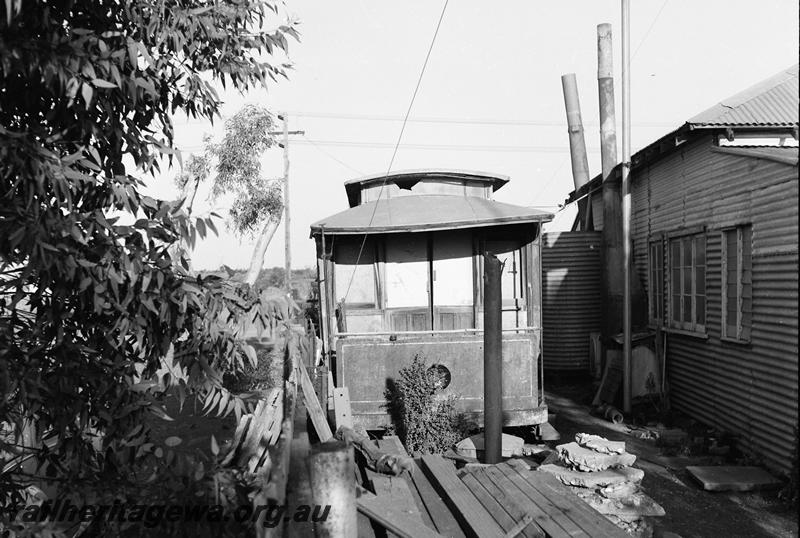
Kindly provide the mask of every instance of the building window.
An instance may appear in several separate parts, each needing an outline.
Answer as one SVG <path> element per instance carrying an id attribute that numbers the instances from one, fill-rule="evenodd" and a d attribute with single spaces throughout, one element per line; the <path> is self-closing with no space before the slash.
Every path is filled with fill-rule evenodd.
<path id="1" fill-rule="evenodd" d="M 669 242 L 670 299 L 669 310 L 669 327 L 700 333 L 705 333 L 706 304 L 706 241 L 704 233 L 671 238 Z"/>
<path id="2" fill-rule="evenodd" d="M 721 328 L 723 337 L 744 341 L 749 341 L 752 321 L 752 228 L 749 224 L 722 231 L 722 315 Z"/>
<path id="3" fill-rule="evenodd" d="M 660 238 L 649 243 L 648 272 L 648 293 L 649 315 L 651 323 L 658 325 L 663 325 L 665 305 L 664 296 L 664 241 Z"/>

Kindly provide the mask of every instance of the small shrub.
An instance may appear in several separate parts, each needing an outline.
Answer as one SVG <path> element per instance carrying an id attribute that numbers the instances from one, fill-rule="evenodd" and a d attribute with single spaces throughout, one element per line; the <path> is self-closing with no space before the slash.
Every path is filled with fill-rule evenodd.
<path id="1" fill-rule="evenodd" d="M 241 393 L 283 386 L 284 351 L 282 346 L 274 346 L 268 349 L 262 348 L 256 348 L 257 364 L 255 368 L 247 361 L 240 372 L 234 373 L 225 373 L 223 380 L 223 386 L 233 393 Z"/>
<path id="2" fill-rule="evenodd" d="M 395 422 L 395 428 L 410 453 L 442 453 L 459 441 L 466 433 L 465 422 L 462 415 L 456 411 L 455 406 L 458 397 L 453 395 L 445 397 L 436 395 L 439 378 L 435 371 L 428 369 L 423 358 L 415 354 L 412 364 L 400 370 L 398 380 L 386 390 L 389 410 Z"/>

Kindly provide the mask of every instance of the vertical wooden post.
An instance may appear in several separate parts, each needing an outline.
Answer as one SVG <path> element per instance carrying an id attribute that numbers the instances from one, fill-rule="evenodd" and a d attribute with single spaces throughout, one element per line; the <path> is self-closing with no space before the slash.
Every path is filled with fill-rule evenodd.
<path id="1" fill-rule="evenodd" d="M 290 163 L 289 158 L 289 146 L 288 113 L 284 112 L 282 116 L 283 122 L 283 147 L 284 153 L 283 157 L 284 161 L 284 215 L 285 237 L 285 286 L 290 298 L 292 295 L 291 270 L 291 234 L 290 229 L 291 225 L 290 214 L 290 193 L 289 170 Z"/>
<path id="2" fill-rule="evenodd" d="M 331 441 L 312 447 L 309 459 L 309 467 L 313 502 L 321 513 L 330 505 L 327 519 L 316 523 L 316 536 L 320 538 L 325 537 L 336 538 L 340 537 L 349 538 L 357 536 L 357 522 L 353 454 L 353 447 L 342 441 Z"/>
<path id="3" fill-rule="evenodd" d="M 491 464 L 501 462 L 502 442 L 502 316 L 501 273 L 502 267 L 498 258 L 493 255 L 486 253 L 484 257 L 484 434 L 485 462 Z"/>

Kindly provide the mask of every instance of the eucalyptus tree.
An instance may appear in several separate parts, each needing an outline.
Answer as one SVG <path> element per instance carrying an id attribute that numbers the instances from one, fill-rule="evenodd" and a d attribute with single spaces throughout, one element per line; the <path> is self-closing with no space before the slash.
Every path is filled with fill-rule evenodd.
<path id="1" fill-rule="evenodd" d="M 209 218 L 191 217 L 179 204 L 153 199 L 140 193 L 146 176 L 156 176 L 174 156 L 172 114 L 181 111 L 191 117 L 210 119 L 218 116 L 221 103 L 214 86 L 230 85 L 242 91 L 284 77 L 286 67 L 280 59 L 290 37 L 298 37 L 293 23 L 266 26 L 279 18 L 277 0 L 114 0 L 27 1 L 5 0 L 0 16 L 0 380 L 0 420 L 19 429 L 32 422 L 37 433 L 49 432 L 56 441 L 35 452 L 39 469 L 50 468 L 65 489 L 78 480 L 108 481 L 131 454 L 140 458 L 153 448 L 143 443 L 145 413 L 164 414 L 152 389 L 139 381 L 153 376 L 174 342 L 174 362 L 188 373 L 188 382 L 178 382 L 179 391 L 197 390 L 222 411 L 243 411 L 242 400 L 223 391 L 222 373 L 256 360 L 254 352 L 236 334 L 237 315 L 250 311 L 252 293 L 224 281 L 193 276 L 171 258 L 170 247 L 184 236 L 190 245 L 213 224 Z M 11 473 L 0 473 L 0 506 L 26 485 Z M 18 453 L 18 448 L 0 439 L 0 464 Z M 237 208 L 243 231 L 256 221 L 250 208 Z M 129 224 L 110 215 L 122 212 L 133 215 Z M 271 198 L 266 195 L 258 204 L 269 206 Z M 231 323 L 219 316 L 229 312 Z"/>
<path id="2" fill-rule="evenodd" d="M 270 133 L 274 127 L 274 117 L 266 108 L 248 103 L 225 123 L 225 136 L 220 143 L 206 142 L 206 157 L 199 160 L 216 159 L 216 170 L 211 191 L 213 197 L 217 198 L 225 194 L 233 194 L 233 201 L 230 210 L 230 227 L 239 235 L 256 239 L 249 267 L 245 276 L 245 283 L 254 285 L 263 266 L 265 253 L 280 222 L 283 208 L 281 180 L 268 180 L 261 175 L 261 159 L 264 152 L 276 144 Z"/>

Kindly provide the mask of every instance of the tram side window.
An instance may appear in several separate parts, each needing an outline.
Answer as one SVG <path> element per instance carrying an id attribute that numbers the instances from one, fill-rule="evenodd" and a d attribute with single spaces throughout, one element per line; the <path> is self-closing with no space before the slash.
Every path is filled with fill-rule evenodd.
<path id="1" fill-rule="evenodd" d="M 427 308 L 429 303 L 428 296 L 429 264 L 427 239 L 424 234 L 410 234 L 406 237 L 399 237 L 386 243 L 386 306 L 390 308 L 405 307 L 418 307 Z"/>
<path id="2" fill-rule="evenodd" d="M 359 258 L 359 250 L 361 250 L 361 241 L 336 244 L 335 285 L 335 296 L 338 303 L 343 303 L 349 308 L 377 308 L 376 278 L 375 263 L 375 244 L 371 241 L 366 242 Z"/>

